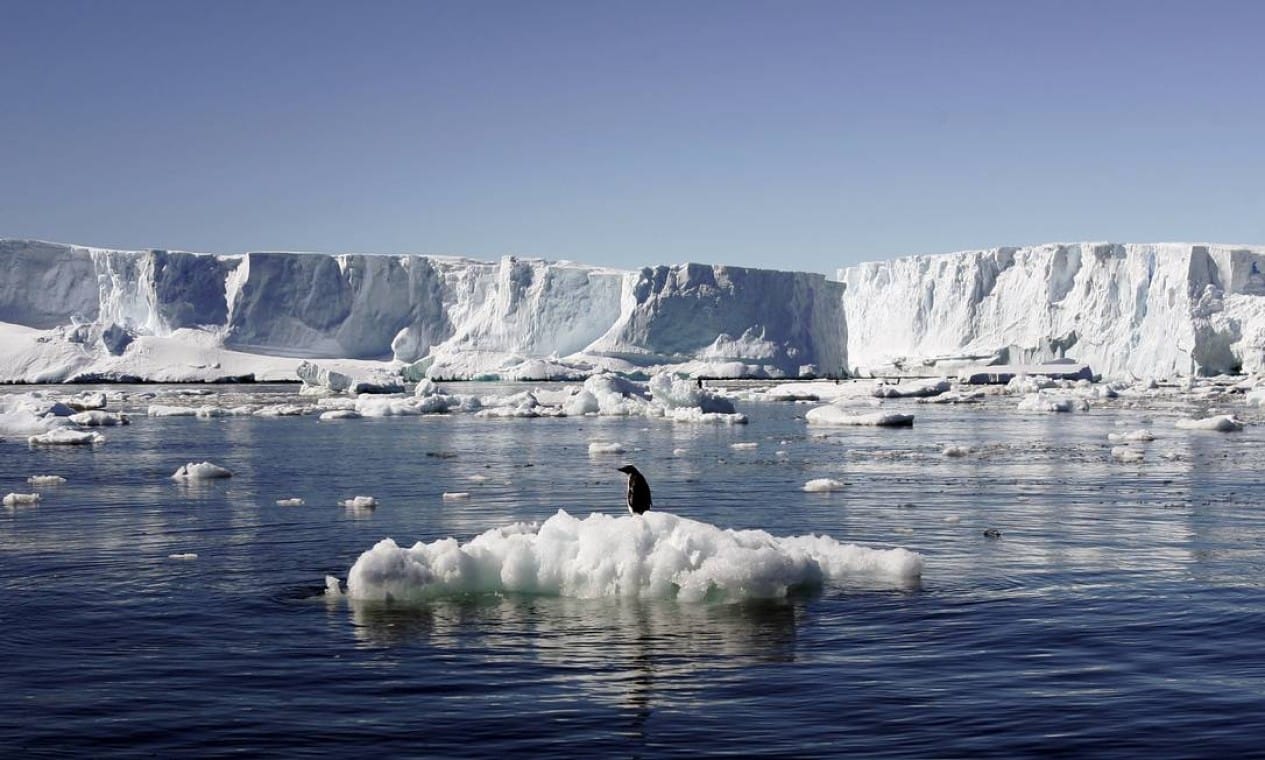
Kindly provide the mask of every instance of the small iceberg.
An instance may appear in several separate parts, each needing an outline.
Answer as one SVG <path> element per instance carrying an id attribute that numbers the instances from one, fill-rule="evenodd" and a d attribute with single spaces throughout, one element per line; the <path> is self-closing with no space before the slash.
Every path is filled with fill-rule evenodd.
<path id="1" fill-rule="evenodd" d="M 1200 419 L 1179 419 L 1176 423 L 1176 428 L 1183 429 L 1224 432 L 1243 431 L 1245 424 L 1232 415 L 1217 415 Z"/>
<path id="2" fill-rule="evenodd" d="M 178 480 L 201 480 L 230 478 L 234 475 L 230 470 L 207 461 L 199 463 L 188 463 L 180 467 L 170 478 Z"/>
<path id="3" fill-rule="evenodd" d="M 3 505 L 8 507 L 32 505 L 41 502 L 41 497 L 39 493 L 10 493 L 3 497 Z"/>
<path id="4" fill-rule="evenodd" d="M 914 420 L 914 415 L 910 414 L 877 412 L 868 414 L 853 414 L 838 406 L 828 405 L 809 410 L 805 416 L 806 421 L 811 424 L 842 426 L 908 427 L 912 427 Z"/>
<path id="5" fill-rule="evenodd" d="M 804 484 L 802 490 L 806 492 L 819 493 L 826 493 L 838 491 L 844 489 L 846 485 L 845 481 L 829 478 L 819 478 L 810 480 Z"/>
<path id="6" fill-rule="evenodd" d="M 64 428 L 58 428 L 42 434 L 33 435 L 28 438 L 28 443 L 33 446 L 54 445 L 92 445 L 104 443 L 105 437 L 100 433 L 89 431 L 81 431 Z"/>

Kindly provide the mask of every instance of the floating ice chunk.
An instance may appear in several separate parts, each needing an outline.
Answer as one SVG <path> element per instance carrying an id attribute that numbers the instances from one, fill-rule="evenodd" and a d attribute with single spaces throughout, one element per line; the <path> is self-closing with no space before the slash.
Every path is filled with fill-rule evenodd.
<path id="1" fill-rule="evenodd" d="M 197 407 L 153 404 L 147 408 L 147 416 L 154 417 L 165 417 L 196 416 L 198 411 Z"/>
<path id="2" fill-rule="evenodd" d="M 321 413 L 318 417 L 318 421 L 342 420 L 347 419 L 359 419 L 365 416 L 353 409 L 336 409 Z"/>
<path id="3" fill-rule="evenodd" d="M 180 480 L 200 480 L 229 478 L 234 475 L 230 470 L 207 461 L 199 463 L 191 462 L 181 466 L 171 477 Z"/>
<path id="4" fill-rule="evenodd" d="M 79 426 L 84 427 L 113 426 L 129 424 L 129 418 L 124 414 L 115 414 L 97 409 L 77 413 L 68 417 L 70 421 Z"/>
<path id="5" fill-rule="evenodd" d="M 853 414 L 835 405 L 828 405 L 809 410 L 805 416 L 807 422 L 811 424 L 853 426 L 908 427 L 913 425 L 914 415 L 910 414 L 890 413 Z"/>
<path id="6" fill-rule="evenodd" d="M 368 510 L 376 508 L 379 504 L 375 497 L 359 495 L 339 503 L 347 509 L 358 510 Z"/>
<path id="7" fill-rule="evenodd" d="M 828 478 L 811 479 L 805 483 L 802 490 L 806 492 L 827 493 L 841 490 L 847 485 L 844 481 Z"/>
<path id="8" fill-rule="evenodd" d="M 198 553 L 187 552 L 185 553 L 175 553 L 167 555 L 169 559 L 183 561 L 190 561 L 198 559 Z"/>
<path id="9" fill-rule="evenodd" d="M 288 498 L 276 500 L 275 504 L 278 506 L 287 507 L 299 507 L 305 505 L 305 501 L 301 498 Z"/>
<path id="10" fill-rule="evenodd" d="M 35 475 L 27 478 L 27 483 L 34 486 L 55 486 L 67 483 L 66 478 L 56 475 Z"/>
<path id="11" fill-rule="evenodd" d="M 441 495 L 443 500 L 462 500 L 467 499 L 471 496 L 469 492 L 445 492 Z"/>
<path id="12" fill-rule="evenodd" d="M 1088 402 L 1083 399 L 1061 398 L 1048 397 L 1038 393 L 1027 395 L 1018 405 L 1017 410 L 1022 411 L 1053 413 L 1063 413 L 1075 411 L 1088 411 L 1089 407 Z"/>
<path id="13" fill-rule="evenodd" d="M 266 417 L 274 417 L 303 416 L 314 412 L 317 408 L 310 406 L 287 404 L 275 404 L 261 407 L 253 412 L 253 416 Z"/>
<path id="14" fill-rule="evenodd" d="M 671 598 L 692 602 L 785 597 L 791 590 L 862 579 L 903 586 L 916 582 L 924 568 L 922 556 L 904 549 L 873 549 L 839 542 L 827 536 L 775 537 L 762 530 L 728 530 L 663 512 L 617 517 L 597 513 L 581 520 L 561 510 L 540 525 L 520 523 L 487 531 L 463 545 L 452 537 L 403 549 L 388 537 L 361 555 L 348 573 L 347 594 L 357 600 L 419 601 L 446 595 L 488 592 L 521 592 L 587 598 L 610 597 Z"/>
<path id="15" fill-rule="evenodd" d="M 225 417 L 229 416 L 233 416 L 231 410 L 218 406 L 208 406 L 198 407 L 196 411 L 195 416 L 200 419 L 208 419 Z"/>
<path id="16" fill-rule="evenodd" d="M 667 408 L 695 408 L 704 413 L 727 414 L 735 414 L 735 409 L 732 401 L 707 388 L 700 388 L 695 381 L 677 378 L 668 373 L 660 373 L 651 378 L 648 384 L 648 389 L 654 401 Z"/>
<path id="17" fill-rule="evenodd" d="M 945 378 L 935 380 L 918 382 L 918 381 L 899 384 L 877 384 L 872 391 L 872 395 L 879 398 L 897 398 L 930 397 L 937 396 L 950 390 L 951 384 L 949 380 Z"/>
<path id="18" fill-rule="evenodd" d="M 298 365 L 296 372 L 297 376 L 308 386 L 326 389 L 331 392 L 338 393 L 346 391 L 352 384 L 352 377 L 333 370 L 329 370 L 313 363 L 305 361 Z"/>
<path id="19" fill-rule="evenodd" d="M 700 409 L 696 408 L 678 407 L 665 410 L 665 417 L 676 422 L 731 425 L 749 423 L 746 414 L 736 413 L 724 413 L 704 412 Z"/>
<path id="20" fill-rule="evenodd" d="M 1176 423 L 1177 428 L 1185 429 L 1224 432 L 1242 431 L 1246 424 L 1232 415 L 1217 415 L 1200 419 L 1179 419 Z"/>
<path id="21" fill-rule="evenodd" d="M 334 576 L 327 575 L 325 578 L 325 596 L 329 598 L 338 598 L 343 596 L 339 579 Z"/>
<path id="22" fill-rule="evenodd" d="M 627 450 L 620 442 L 608 442 L 594 441 L 589 444 L 588 450 L 590 455 L 613 454 L 623 453 Z"/>
<path id="23" fill-rule="evenodd" d="M 567 416 L 582 416 L 588 414 L 598 414 L 601 409 L 598 399 L 594 394 L 586 390 L 580 389 L 577 393 L 564 400 L 562 407 Z"/>
<path id="24" fill-rule="evenodd" d="M 104 443 L 105 437 L 100 433 L 88 431 L 80 431 L 61 428 L 49 431 L 49 432 L 28 437 L 28 444 L 33 445 L 91 445 Z"/>
<path id="25" fill-rule="evenodd" d="M 480 474 L 476 474 L 468 476 L 467 480 L 480 483 L 488 481 L 490 479 L 488 476 Z"/>
<path id="26" fill-rule="evenodd" d="M 403 393 L 405 389 L 403 379 L 398 374 L 385 370 L 370 371 L 366 376 L 355 378 L 347 390 L 348 395 L 373 394 L 396 394 Z"/>
<path id="27" fill-rule="evenodd" d="M 1150 431 L 1146 429 L 1139 429 L 1126 433 L 1110 433 L 1107 435 L 1109 442 L 1116 443 L 1145 442 L 1149 442 L 1155 440 L 1154 434 Z"/>
<path id="28" fill-rule="evenodd" d="M 949 515 L 944 518 L 944 522 L 948 524 L 957 524 L 961 522 L 961 517 L 956 515 Z"/>
<path id="29" fill-rule="evenodd" d="M 688 450 L 684 448 L 674 448 L 672 452 L 674 456 L 682 456 L 688 453 Z"/>
<path id="30" fill-rule="evenodd" d="M 10 493 L 3 497 L 3 505 L 9 507 L 30 505 L 39 503 L 41 499 L 40 493 Z"/>
<path id="31" fill-rule="evenodd" d="M 432 380 L 428 378 L 422 378 L 414 388 L 413 395 L 418 398 L 423 398 L 436 395 L 439 392 L 437 384 Z"/>
<path id="32" fill-rule="evenodd" d="M 731 449 L 740 451 L 745 450 L 754 450 L 758 448 L 758 442 L 740 442 L 736 443 L 730 444 Z"/>
<path id="33" fill-rule="evenodd" d="M 973 448 L 965 445 L 949 444 L 942 448 L 941 454 L 946 457 L 957 458 L 968 456 L 973 452 Z"/>
<path id="34" fill-rule="evenodd" d="M 1141 449 L 1130 447 L 1125 444 L 1120 446 L 1116 446 L 1111 449 L 1111 456 L 1115 459 L 1122 462 L 1129 463 L 1140 462 L 1144 460 L 1144 453 Z"/>
<path id="35" fill-rule="evenodd" d="M 948 392 L 935 396 L 918 398 L 916 401 L 921 404 L 962 404 L 977 403 L 983 400 L 987 394 L 982 390 L 975 390 L 967 392 Z"/>
<path id="36" fill-rule="evenodd" d="M 85 411 L 103 409 L 107 406 L 107 398 L 104 392 L 97 391 L 95 392 L 86 391 L 64 399 L 64 403 L 71 408 L 78 411 Z"/>

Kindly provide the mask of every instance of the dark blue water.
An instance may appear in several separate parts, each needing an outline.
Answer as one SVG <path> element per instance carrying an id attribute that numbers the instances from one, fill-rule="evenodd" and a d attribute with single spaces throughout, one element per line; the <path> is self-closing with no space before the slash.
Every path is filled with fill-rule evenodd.
<path id="1" fill-rule="evenodd" d="M 41 505 L 0 510 L 0 747 L 21 756 L 270 755 L 504 756 L 509 753 L 644 756 L 1174 756 L 1259 755 L 1265 703 L 1265 526 L 1261 427 L 1229 435 L 1174 430 L 1171 422 L 1186 405 L 1134 409 L 1113 401 L 1082 415 L 1020 415 L 1007 399 L 977 407 L 911 407 L 919 417 L 913 430 L 814 430 L 803 423 L 804 404 L 744 404 L 750 426 L 716 427 L 642 419 L 486 420 L 464 416 L 321 422 L 309 418 L 136 418 L 97 448 L 32 449 L 13 437 L 0 442 L 0 491 L 26 491 L 29 474 L 61 474 L 69 483 L 44 489 Z M 467 595 L 404 608 L 363 605 L 321 597 L 324 575 L 344 576 L 359 554 L 387 535 L 405 545 L 568 512 L 622 511 L 622 462 L 635 461 L 654 486 L 656 507 L 726 527 L 760 527 L 778 535 L 817 533 L 875 546 L 906 546 L 928 558 L 920 587 L 902 590 L 832 586 L 787 600 L 723 604 Z M 1145 426 L 1158 434 L 1141 465 L 1112 462 L 1106 434 Z M 180 464 L 205 458 L 233 469 L 231 480 L 188 486 L 168 479 Z M 812 495 L 798 489 L 818 476 L 848 481 L 842 492 Z M 371 513 L 348 512 L 335 502 L 359 494 L 374 495 L 381 505 Z M 626 455 L 589 456 L 593 440 L 622 441 Z M 960 460 L 940 455 L 947 442 L 976 448 Z M 443 501 L 444 491 L 470 491 L 469 501 Z M 278 507 L 274 500 L 296 495 L 306 507 Z M 734 442 L 758 442 L 755 451 L 733 451 Z"/>

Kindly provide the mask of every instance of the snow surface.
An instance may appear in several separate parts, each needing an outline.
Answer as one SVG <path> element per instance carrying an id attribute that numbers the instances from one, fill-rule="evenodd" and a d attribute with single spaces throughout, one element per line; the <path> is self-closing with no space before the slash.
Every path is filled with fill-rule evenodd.
<path id="1" fill-rule="evenodd" d="M 793 589 L 844 582 L 856 577 L 882 580 L 899 587 L 916 581 L 922 573 L 923 557 L 904 549 L 873 549 L 839 542 L 827 536 L 776 537 L 759 530 L 730 530 L 663 512 L 617 517 L 597 513 L 582 519 L 560 511 L 541 524 L 516 524 L 487 531 L 464 544 L 449 538 L 403 548 L 387 537 L 359 557 L 347 575 L 347 595 L 353 599 L 383 601 L 420 601 L 441 596 L 470 593 L 518 592 L 588 598 L 611 597 L 670 598 L 692 602 L 784 597 Z"/>

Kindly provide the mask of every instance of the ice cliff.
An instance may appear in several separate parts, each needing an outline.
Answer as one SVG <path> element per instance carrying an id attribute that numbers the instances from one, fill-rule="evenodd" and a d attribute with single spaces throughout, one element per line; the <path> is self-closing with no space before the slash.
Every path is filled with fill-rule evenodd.
<path id="1" fill-rule="evenodd" d="M 839 270 L 838 279 L 848 286 L 845 300 L 849 366 L 861 373 L 940 374 L 957 364 L 1030 363 L 1064 357 L 1087 363 L 1104 376 L 1160 377 L 1265 370 L 1265 248 L 1210 245 L 1081 243 L 981 250 L 868 263 Z"/>
<path id="2" fill-rule="evenodd" d="M 25 240 L 0 240 L 0 343 L 7 358 L 0 365 L 0 382 L 55 382 L 92 379 L 207 380 L 252 376 L 258 379 L 295 379 L 295 369 L 303 359 L 389 362 L 418 376 L 465 378 L 485 376 L 530 379 L 585 375 L 600 369 L 649 372 L 666 367 L 705 376 L 776 377 L 839 373 L 847 364 L 841 285 L 821 275 L 693 264 L 631 271 L 510 257 L 491 263 L 453 257 L 268 253 L 217 255 L 162 251 L 118 251 Z"/>

